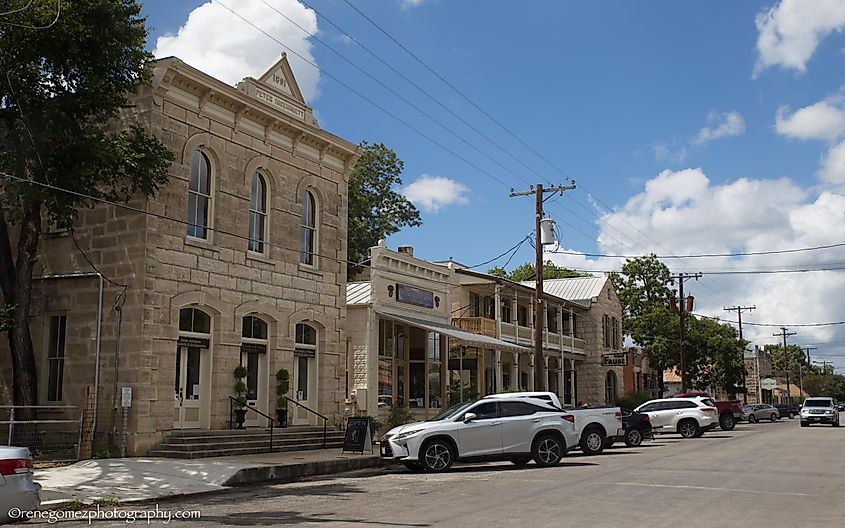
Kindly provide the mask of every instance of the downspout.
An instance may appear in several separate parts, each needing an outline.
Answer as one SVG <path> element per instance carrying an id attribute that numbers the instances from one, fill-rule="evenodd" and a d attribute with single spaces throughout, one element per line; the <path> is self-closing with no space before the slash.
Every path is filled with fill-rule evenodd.
<path id="1" fill-rule="evenodd" d="M 95 368 L 94 391 L 94 404 L 91 430 L 93 434 L 96 430 L 98 403 L 99 381 L 102 319 L 103 295 L 104 282 L 103 275 L 98 272 L 87 272 L 83 273 L 57 274 L 38 277 L 33 278 L 33 280 L 49 280 L 60 279 L 81 278 L 98 277 L 99 286 L 98 297 L 97 322 L 95 344 Z"/>

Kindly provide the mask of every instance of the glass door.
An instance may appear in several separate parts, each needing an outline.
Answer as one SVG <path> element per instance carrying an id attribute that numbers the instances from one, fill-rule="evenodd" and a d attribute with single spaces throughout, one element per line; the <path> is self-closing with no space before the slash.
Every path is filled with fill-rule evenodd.
<path id="1" fill-rule="evenodd" d="M 175 388 L 175 415 L 174 428 L 182 429 L 187 428 L 199 428 L 202 403 L 200 373 L 202 352 L 200 348 L 180 346 L 176 351 Z"/>

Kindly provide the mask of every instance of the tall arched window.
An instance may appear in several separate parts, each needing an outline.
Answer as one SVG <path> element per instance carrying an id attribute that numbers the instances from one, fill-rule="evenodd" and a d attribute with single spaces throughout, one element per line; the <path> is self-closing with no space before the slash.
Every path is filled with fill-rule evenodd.
<path id="1" fill-rule="evenodd" d="M 263 176 L 257 172 L 252 176 L 251 196 L 249 212 L 249 218 L 248 249 L 255 252 L 262 253 L 264 252 L 266 237 L 267 201 L 267 187 Z"/>
<path id="2" fill-rule="evenodd" d="M 300 263 L 308 265 L 315 266 L 315 257 L 317 236 L 316 221 L 316 202 L 313 195 L 309 190 L 303 191 L 302 202 L 301 233 L 300 258 Z"/>
<path id="3" fill-rule="evenodd" d="M 187 219 L 187 235 L 203 239 L 208 239 L 208 233 L 212 198 L 211 189 L 211 170 L 210 163 L 206 155 L 199 151 L 194 151 L 191 160 L 191 169 L 189 185 Z"/>
<path id="4" fill-rule="evenodd" d="M 310 375 L 309 370 L 309 360 L 316 357 L 317 345 L 317 330 L 313 327 L 304 323 L 298 323 L 295 329 L 295 351 L 294 351 L 296 362 L 295 366 L 296 370 L 296 395 L 299 400 L 309 400 L 308 385 Z"/>
<path id="5" fill-rule="evenodd" d="M 617 397 L 617 377 L 615 371 L 608 371 L 606 375 L 606 404 L 612 404 L 616 401 Z"/>

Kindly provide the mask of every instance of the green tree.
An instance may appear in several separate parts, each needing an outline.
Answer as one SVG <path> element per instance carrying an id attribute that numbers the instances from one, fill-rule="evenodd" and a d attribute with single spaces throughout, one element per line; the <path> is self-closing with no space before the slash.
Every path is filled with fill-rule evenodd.
<path id="1" fill-rule="evenodd" d="M 135 195 L 152 196 L 167 179 L 167 169 L 174 156 L 140 126 L 119 127 L 119 118 L 129 105 L 128 96 L 151 77 L 152 56 L 145 50 L 146 30 L 138 2 L 131 0 L 78 0 L 61 3 L 61 14 L 55 21 L 56 2 L 35 2 L 27 9 L 3 16 L 0 32 L 0 60 L 4 76 L 0 85 L 0 222 L 0 284 L 6 304 L 16 306 L 8 336 L 11 352 L 15 404 L 37 405 L 37 372 L 28 320 L 31 306 L 32 280 L 44 220 L 60 227 L 71 227 L 80 208 L 96 205 L 92 200 L 35 184 L 51 185 L 115 201 L 126 201 Z M 35 183 L 19 183 L 6 174 Z M 5 2 L 7 8 L 24 2 Z"/>
<path id="2" fill-rule="evenodd" d="M 804 391 L 811 396 L 827 396 L 836 398 L 839 401 L 845 401 L 845 376 L 834 374 L 829 369 L 824 372 L 815 372 L 804 376 L 803 383 Z"/>
<path id="3" fill-rule="evenodd" d="M 415 206 L 395 189 L 402 184 L 401 175 L 404 165 L 393 150 L 382 144 L 370 144 L 365 141 L 360 145 L 362 153 L 355 166 L 349 180 L 348 189 L 348 258 L 350 262 L 347 266 L 349 279 L 355 277 L 361 271 L 361 266 L 353 263 L 363 262 L 367 257 L 369 248 L 376 245 L 378 241 L 397 232 L 403 227 L 414 227 L 422 224 L 419 212 Z"/>
<path id="4" fill-rule="evenodd" d="M 736 329 L 729 324 L 719 323 L 711 319 L 691 316 L 689 320 L 685 364 L 691 386 L 702 390 L 711 387 L 718 387 L 733 396 L 742 392 L 745 374 L 744 355 L 748 342 L 738 338 Z"/>
<path id="5" fill-rule="evenodd" d="M 619 297 L 623 313 L 623 330 L 635 343 L 648 349 L 650 364 L 659 371 L 679 365 L 679 316 L 666 307 L 667 300 L 672 291 L 670 287 L 672 283 L 670 270 L 653 254 L 645 256 L 626 260 L 619 273 L 612 274 L 611 279 Z M 660 391 L 663 392 L 662 377 L 660 377 Z"/>
<path id="6" fill-rule="evenodd" d="M 771 357 L 773 372 L 777 375 L 784 375 L 788 371 L 791 383 L 797 383 L 799 378 L 799 367 L 803 374 L 808 372 L 806 357 L 805 353 L 801 347 L 797 345 L 787 345 L 787 354 L 784 354 L 784 350 L 783 345 L 768 344 L 763 347 L 765 352 L 769 353 Z"/>
<path id="7" fill-rule="evenodd" d="M 488 270 L 489 274 L 508 279 L 514 282 L 530 281 L 535 279 L 536 271 L 536 266 L 532 263 L 524 263 L 508 273 L 502 267 L 495 267 Z M 576 277 L 591 276 L 587 273 L 582 273 L 559 266 L 558 266 L 550 260 L 544 262 L 543 267 L 543 278 L 548 279 L 571 278 Z"/>

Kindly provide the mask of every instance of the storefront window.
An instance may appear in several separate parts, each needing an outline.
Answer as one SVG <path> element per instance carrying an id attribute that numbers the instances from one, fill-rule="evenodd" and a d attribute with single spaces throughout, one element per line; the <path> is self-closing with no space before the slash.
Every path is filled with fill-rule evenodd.
<path id="1" fill-rule="evenodd" d="M 378 368 L 378 408 L 386 408 L 393 405 L 393 325 L 391 321 L 379 320 L 379 345 Z"/>
<path id="2" fill-rule="evenodd" d="M 431 408 L 439 409 L 443 407 L 442 356 L 443 338 L 439 333 L 426 331 L 420 328 L 393 322 L 389 320 L 379 320 L 378 368 L 378 407 L 383 410 L 392 405 L 403 406 L 416 409 Z"/>

